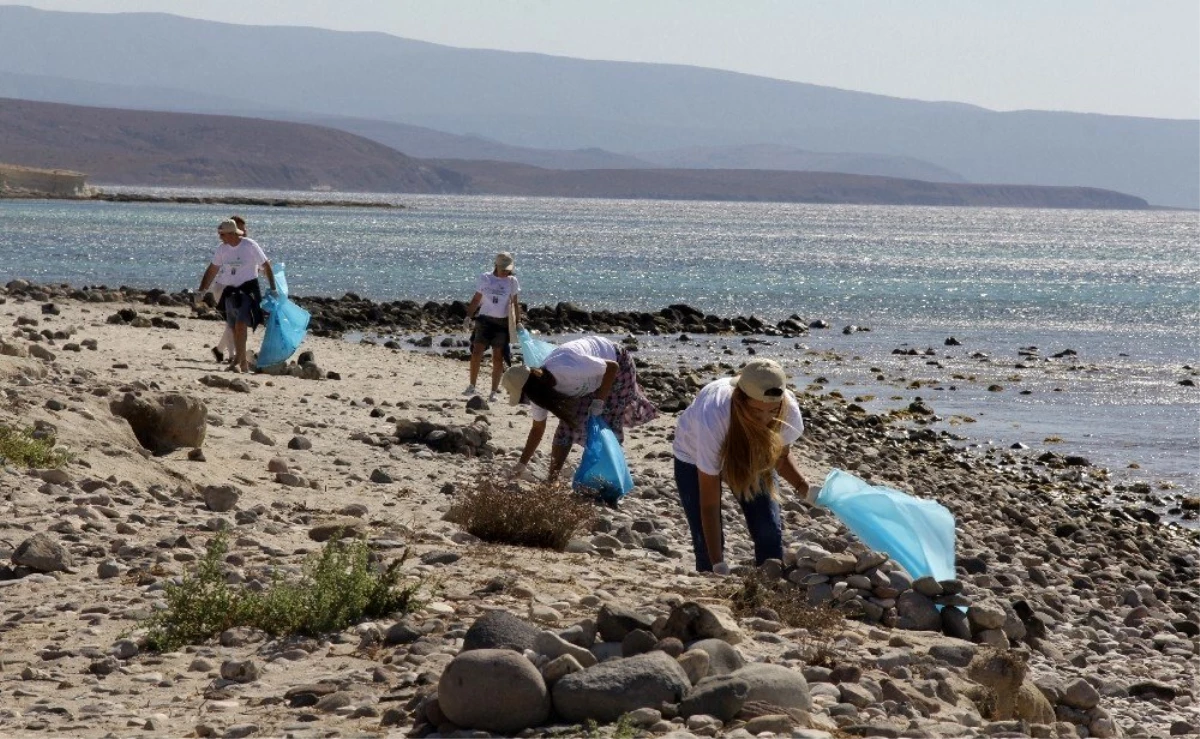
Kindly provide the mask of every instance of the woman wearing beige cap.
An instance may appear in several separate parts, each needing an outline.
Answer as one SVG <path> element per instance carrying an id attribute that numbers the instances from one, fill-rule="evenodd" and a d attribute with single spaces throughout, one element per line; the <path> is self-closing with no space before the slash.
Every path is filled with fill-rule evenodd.
<path id="1" fill-rule="evenodd" d="M 624 429 L 644 424 L 657 416 L 658 409 L 645 395 L 638 384 L 633 359 L 625 348 L 603 337 L 591 336 L 564 343 L 549 354 L 541 368 L 529 368 L 524 365 L 513 366 L 504 373 L 501 383 L 508 393 L 511 406 L 528 399 L 533 405 L 531 411 L 532 425 L 514 475 L 526 477 L 525 468 L 540 444 L 550 413 L 560 420 L 552 442 L 549 479 L 554 479 L 565 461 L 572 444 L 583 445 L 587 438 L 586 422 L 589 415 L 600 415 L 622 442 Z"/>
<path id="2" fill-rule="evenodd" d="M 260 272 L 265 274 L 271 289 L 275 289 L 275 280 L 271 265 L 260 246 L 254 241 L 245 237 L 245 233 L 233 219 L 224 219 L 218 226 L 218 235 L 222 242 L 201 280 L 198 292 L 203 293 L 214 283 L 223 287 L 219 303 L 227 324 L 233 328 L 235 355 L 229 369 L 238 372 L 248 372 L 250 368 L 246 347 L 248 330 L 256 328 L 262 321 L 261 292 L 257 278 Z"/>
<path id="3" fill-rule="evenodd" d="M 754 546 L 757 565 L 768 559 L 783 559 L 782 530 L 777 475 L 785 479 L 803 498 L 809 496 L 809 485 L 792 460 L 788 447 L 802 435 L 803 423 L 796 397 L 786 388 L 787 377 L 780 365 L 766 358 L 748 362 L 738 376 L 716 380 L 702 388 L 693 402 L 678 418 L 674 440 L 675 480 L 691 533 L 697 570 L 729 574 L 729 567 L 724 560 L 721 494 L 722 480 L 730 487 L 743 512 Z"/>
<path id="4" fill-rule="evenodd" d="M 497 401 L 499 384 L 504 365 L 504 350 L 513 339 L 509 334 L 509 313 L 514 310 L 515 322 L 520 322 L 519 283 L 514 274 L 514 260 L 511 253 L 501 252 L 495 256 L 493 271 L 481 274 L 476 281 L 476 290 L 468 306 L 464 329 L 472 332 L 472 351 L 470 360 L 469 383 L 463 395 L 476 395 L 476 384 L 484 352 L 490 345 L 492 352 L 491 392 L 489 402 Z"/>

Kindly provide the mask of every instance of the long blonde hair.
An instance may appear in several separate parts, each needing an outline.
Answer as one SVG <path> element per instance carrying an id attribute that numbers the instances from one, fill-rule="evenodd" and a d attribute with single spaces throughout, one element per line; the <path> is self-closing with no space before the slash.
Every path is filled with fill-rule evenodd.
<path id="1" fill-rule="evenodd" d="M 722 472 L 724 479 L 734 494 L 743 500 L 749 500 L 763 490 L 778 500 L 778 492 L 774 472 L 776 464 L 785 448 L 781 434 L 787 403 L 782 402 L 774 418 L 766 425 L 755 419 L 747 394 L 736 386 L 733 391 L 730 413 L 730 424 L 721 449 Z"/>

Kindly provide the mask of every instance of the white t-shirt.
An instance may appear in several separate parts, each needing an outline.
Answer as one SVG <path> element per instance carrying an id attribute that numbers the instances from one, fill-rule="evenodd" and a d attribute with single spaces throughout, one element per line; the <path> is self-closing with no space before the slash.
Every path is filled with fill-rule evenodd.
<path id="1" fill-rule="evenodd" d="M 727 377 L 713 381 L 702 388 L 692 403 L 680 416 L 677 423 L 673 448 L 674 456 L 684 462 L 696 465 L 700 471 L 718 477 L 721 472 L 721 449 L 729 429 L 731 408 L 734 387 L 733 378 Z M 794 395 L 790 390 L 785 390 L 784 398 L 787 408 L 780 431 L 785 447 L 789 446 L 797 440 L 803 432 L 803 423 L 799 407 Z"/>
<path id="2" fill-rule="evenodd" d="M 268 261 L 261 247 L 252 239 L 243 237 L 237 246 L 232 246 L 222 243 L 211 261 L 220 268 L 213 284 L 224 286 L 236 286 L 256 278 L 262 265 Z"/>
<path id="3" fill-rule="evenodd" d="M 617 362 L 617 346 L 608 339 L 592 336 L 567 342 L 552 351 L 547 357 L 543 366 L 555 379 L 555 389 L 562 394 L 572 397 L 579 397 L 595 391 L 601 386 L 608 361 Z M 537 421 L 545 421 L 549 415 L 547 411 L 533 403 L 530 416 Z"/>
<path id="4" fill-rule="evenodd" d="M 507 318 L 511 298 L 519 293 L 519 283 L 515 276 L 498 277 L 492 272 L 480 274 L 476 282 L 476 292 L 482 296 L 478 315 L 496 318 Z"/>

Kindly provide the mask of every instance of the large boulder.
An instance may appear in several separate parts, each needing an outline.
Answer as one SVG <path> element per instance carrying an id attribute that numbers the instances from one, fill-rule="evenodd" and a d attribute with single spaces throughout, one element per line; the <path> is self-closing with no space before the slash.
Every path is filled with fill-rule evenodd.
<path id="1" fill-rule="evenodd" d="M 585 670 L 567 675 L 556 682 L 552 691 L 553 703 L 556 712 L 566 721 L 579 722 L 592 719 L 600 723 L 609 723 L 616 720 L 622 715 L 640 708 L 659 708 L 662 703 L 678 703 L 691 687 L 687 675 L 679 664 L 664 652 L 656 651 L 624 659 L 611 660 Z"/>
<path id="2" fill-rule="evenodd" d="M 69 571 L 72 566 L 72 560 L 69 552 L 61 545 L 43 533 L 37 533 L 23 541 L 16 549 L 11 556 L 11 560 L 15 565 L 27 567 L 32 570 L 45 573 L 59 571 Z"/>
<path id="3" fill-rule="evenodd" d="M 700 681 L 689 694 L 679 705 L 679 715 L 686 718 L 695 715 L 708 715 L 717 717 L 723 722 L 729 722 L 740 712 L 749 694 L 749 685 L 746 681 L 726 675 L 706 678 Z"/>
<path id="4" fill-rule="evenodd" d="M 477 649 L 461 653 L 449 663 L 438 682 L 438 705 L 445 717 L 457 726 L 502 734 L 511 734 L 542 723 L 549 717 L 550 699 L 543 677 L 527 658 L 508 649 Z"/>
<path id="5" fill-rule="evenodd" d="M 812 710 L 812 701 L 807 682 L 802 673 L 780 665 L 760 663 L 754 663 L 733 672 L 727 677 L 745 682 L 750 686 L 746 701 L 758 701 L 789 709 Z"/>
<path id="6" fill-rule="evenodd" d="M 639 629 L 650 629 L 655 621 L 652 617 L 622 605 L 613 603 L 605 603 L 599 611 L 596 621 L 596 626 L 602 640 L 608 642 L 621 642 L 632 631 Z"/>
<path id="7" fill-rule="evenodd" d="M 150 396 L 126 393 L 121 399 L 110 403 L 110 409 L 113 414 L 128 421 L 139 443 L 145 448 L 156 454 L 165 454 L 180 448 L 202 446 L 206 435 L 207 405 L 201 400 L 191 396 L 175 393 Z"/>
<path id="8" fill-rule="evenodd" d="M 522 652 L 527 649 L 533 649 L 541 630 L 518 617 L 505 611 L 498 610 L 488 612 L 475 621 L 465 635 L 461 652 L 482 649 L 507 649 Z"/>
<path id="9" fill-rule="evenodd" d="M 689 601 L 680 604 L 673 608 L 660 634 L 662 638 L 675 637 L 686 643 L 693 641 L 714 638 L 733 644 L 741 643 L 745 637 L 732 614 L 727 607 L 716 605 L 707 605 Z"/>
<path id="10" fill-rule="evenodd" d="M 726 641 L 719 639 L 702 639 L 687 645 L 689 650 L 701 650 L 709 655 L 709 675 L 726 675 L 744 667 L 746 663 L 740 652 Z"/>

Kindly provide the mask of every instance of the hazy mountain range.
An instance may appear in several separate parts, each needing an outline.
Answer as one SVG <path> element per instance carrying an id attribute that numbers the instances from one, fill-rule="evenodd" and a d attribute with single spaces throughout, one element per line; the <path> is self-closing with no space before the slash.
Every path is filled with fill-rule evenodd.
<path id="1" fill-rule="evenodd" d="M 414 159 L 374 141 L 341 130 L 315 125 L 234 116 L 114 109 L 0 98 L 0 161 L 10 164 L 83 171 L 99 183 L 225 188 L 242 187 L 419 193 L 489 194 L 575 197 L 782 201 L 787 202 L 1105 208 L 1146 208 L 1145 200 L 1112 191 L 1089 188 L 944 183 L 830 172 L 715 169 L 547 169 L 512 162 Z"/>
<path id="2" fill-rule="evenodd" d="M 625 168 L 817 169 L 951 182 L 1084 186 L 1129 192 L 1161 205 L 1200 207 L 1200 122 L 1036 111 L 1000 113 L 958 103 L 913 101 L 695 67 L 591 61 L 522 53 L 460 49 L 373 33 L 349 33 L 307 28 L 238 26 L 157 14 L 94 14 L 49 12 L 14 6 L 0 6 L 0 95 L 113 107 L 209 112 L 311 121 L 348 130 L 414 156 L 447 159 L 498 159 L 558 169 Z"/>

